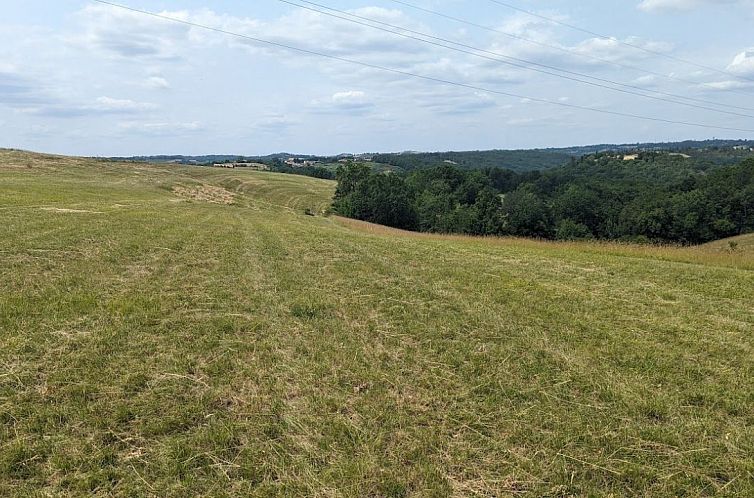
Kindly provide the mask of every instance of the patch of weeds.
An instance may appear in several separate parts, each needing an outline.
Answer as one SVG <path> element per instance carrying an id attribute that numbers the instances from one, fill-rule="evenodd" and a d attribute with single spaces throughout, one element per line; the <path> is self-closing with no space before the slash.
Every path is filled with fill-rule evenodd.
<path id="1" fill-rule="evenodd" d="M 89 473 L 83 481 L 79 483 L 78 491 L 89 494 L 108 494 L 109 491 L 113 490 L 119 481 L 119 477 L 116 469 L 107 467 L 109 468 Z"/>
<path id="2" fill-rule="evenodd" d="M 181 400 L 184 402 L 177 401 L 176 405 L 168 407 L 161 411 L 158 417 L 154 417 L 148 418 L 142 430 L 144 435 L 152 437 L 173 435 L 183 433 L 200 424 L 205 420 L 205 413 L 204 406 L 200 403 L 196 402 L 192 403 L 187 400 Z"/>
<path id="3" fill-rule="evenodd" d="M 275 416 L 271 418 L 263 425 L 262 431 L 266 439 L 271 440 L 277 440 L 281 438 L 285 435 L 287 429 L 285 421 L 280 417 Z"/>
<path id="4" fill-rule="evenodd" d="M 70 386 L 67 390 L 67 396 L 70 401 L 76 404 L 82 405 L 86 405 L 96 400 L 97 398 L 97 388 L 86 383 L 78 384 Z"/>
<path id="5" fill-rule="evenodd" d="M 51 432 L 55 432 L 65 426 L 68 422 L 68 416 L 63 412 L 52 407 L 33 413 L 28 419 L 26 427 L 29 432 L 35 433 L 41 435 L 49 434 Z"/>
<path id="6" fill-rule="evenodd" d="M 668 415 L 667 410 L 663 407 L 656 405 L 650 405 L 642 408 L 642 413 L 645 418 L 652 422 L 658 423 L 662 423 L 668 421 Z"/>
<path id="7" fill-rule="evenodd" d="M 378 485 L 378 495 L 388 498 L 405 498 L 409 496 L 409 490 L 405 483 L 399 481 L 392 478 L 387 478 Z"/>
<path id="8" fill-rule="evenodd" d="M 293 316 L 303 320 L 312 320 L 326 318 L 330 316 L 331 312 L 330 307 L 324 304 L 312 301 L 305 301 L 293 304 L 290 309 Z"/>
<path id="9" fill-rule="evenodd" d="M 219 335 L 233 334 L 237 331 L 238 327 L 237 322 L 233 318 L 227 317 L 217 317 L 213 318 L 211 323 L 213 330 L 217 331 Z M 206 347 L 213 347 L 214 345 L 207 344 Z M 214 337 L 214 340 L 217 341 L 217 337 Z"/>
<path id="10" fill-rule="evenodd" d="M 221 356 L 204 367 L 204 372 L 211 378 L 219 378 L 233 371 L 237 366 L 235 362 L 230 358 L 226 356 Z"/>
<path id="11" fill-rule="evenodd" d="M 16 442 L 5 447 L 0 454 L 0 475 L 4 475 L 19 479 L 28 479 L 37 474 L 37 467 L 43 456 L 30 445 L 26 442 Z"/>
<path id="12" fill-rule="evenodd" d="M 685 402 L 686 405 L 697 407 L 703 407 L 711 404 L 707 397 L 702 393 L 691 393 L 686 397 Z"/>
<path id="13" fill-rule="evenodd" d="M 144 319 L 150 316 L 160 315 L 160 304 L 157 300 L 147 296 L 135 295 L 130 295 L 111 301 L 109 305 L 110 311 L 114 314 L 133 319 Z"/>
<path id="14" fill-rule="evenodd" d="M 116 424 L 120 426 L 126 425 L 136 419 L 137 415 L 129 406 L 125 405 L 119 405 L 115 410 L 113 417 Z"/>
<path id="15" fill-rule="evenodd" d="M 124 383 L 123 388 L 124 393 L 129 396 L 133 396 L 141 392 L 148 387 L 149 377 L 143 373 L 140 372 L 129 375 Z"/>

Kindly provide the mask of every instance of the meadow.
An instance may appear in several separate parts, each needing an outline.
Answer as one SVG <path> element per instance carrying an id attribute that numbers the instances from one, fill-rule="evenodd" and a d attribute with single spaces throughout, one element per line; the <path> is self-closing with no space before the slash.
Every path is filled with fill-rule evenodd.
<path id="1" fill-rule="evenodd" d="M 0 496 L 319 496 L 323 497 L 568 496 L 752 496 L 754 488 L 754 238 L 684 248 L 415 234 L 325 215 L 335 189 L 334 182 L 265 172 L 112 162 L 0 150 Z"/>

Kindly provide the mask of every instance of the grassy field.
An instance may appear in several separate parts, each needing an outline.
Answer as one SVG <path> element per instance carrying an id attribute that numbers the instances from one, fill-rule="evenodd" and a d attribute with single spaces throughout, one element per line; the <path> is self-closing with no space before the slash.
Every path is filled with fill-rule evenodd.
<path id="1" fill-rule="evenodd" d="M 331 217 L 303 215 L 325 211 L 334 190 L 333 182 L 249 171 L 109 163 L 0 150 L 0 496 L 319 496 L 323 497 L 566 496 L 753 496 L 754 480 L 754 255 L 743 247 L 659 248 L 416 235 Z"/>
<path id="2" fill-rule="evenodd" d="M 736 253 L 741 252 L 746 253 L 754 259 L 754 234 L 748 234 L 706 244 L 700 247 L 707 252 L 720 254 L 723 253 Z"/>

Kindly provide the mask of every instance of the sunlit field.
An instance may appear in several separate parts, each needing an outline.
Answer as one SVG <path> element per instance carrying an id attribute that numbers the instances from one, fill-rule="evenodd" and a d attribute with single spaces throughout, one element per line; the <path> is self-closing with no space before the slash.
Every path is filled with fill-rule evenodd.
<path id="1" fill-rule="evenodd" d="M 0 150 L 0 495 L 5 496 L 376 496 L 750 496 L 754 494 L 754 259 L 750 237 L 693 248 L 631 246 L 413 234 L 325 215 L 335 189 L 334 182 L 264 172 L 106 162 Z"/>

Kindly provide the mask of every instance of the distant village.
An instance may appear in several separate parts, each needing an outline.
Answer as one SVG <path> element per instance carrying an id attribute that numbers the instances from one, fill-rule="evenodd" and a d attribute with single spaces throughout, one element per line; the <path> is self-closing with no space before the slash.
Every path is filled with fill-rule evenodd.
<path id="1" fill-rule="evenodd" d="M 302 157 L 289 157 L 281 161 L 282 164 L 291 168 L 301 168 L 322 166 L 327 164 L 340 163 L 347 163 L 351 161 L 371 161 L 374 156 L 366 154 L 343 154 L 338 156 L 322 158 Z M 240 160 L 236 161 L 229 160 L 224 162 L 217 162 L 212 164 L 212 167 L 219 168 L 246 168 L 261 171 L 268 171 L 272 168 L 267 163 L 244 161 Z"/>
<path id="2" fill-rule="evenodd" d="M 269 171 L 270 167 L 267 165 L 262 163 L 244 162 L 225 162 L 223 163 L 214 163 L 212 166 L 216 168 L 228 168 L 232 169 L 237 168 L 248 168 L 253 170 L 264 171 Z"/>

